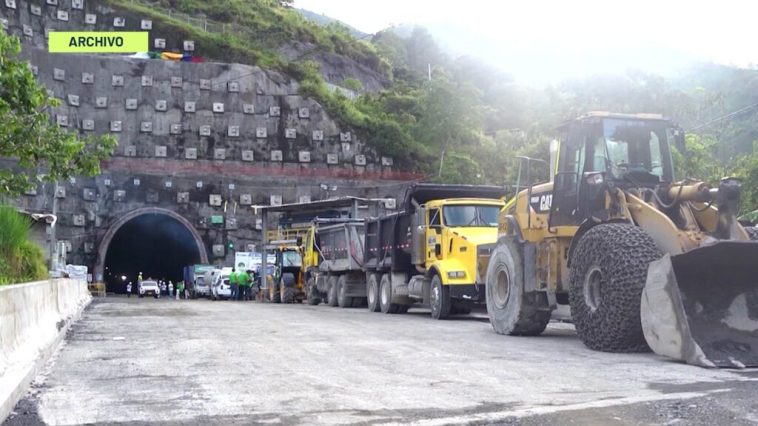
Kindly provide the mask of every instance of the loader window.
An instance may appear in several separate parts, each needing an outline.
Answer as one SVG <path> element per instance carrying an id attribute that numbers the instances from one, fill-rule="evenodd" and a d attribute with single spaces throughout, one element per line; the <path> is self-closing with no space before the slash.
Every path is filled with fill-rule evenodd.
<path id="1" fill-rule="evenodd" d="M 298 267 L 302 266 L 302 259 L 300 255 L 297 251 L 283 251 L 282 254 L 282 267 Z"/>
<path id="2" fill-rule="evenodd" d="M 643 120 L 604 119 L 603 124 L 603 137 L 606 143 L 608 158 L 613 165 L 622 167 L 630 171 L 646 173 L 657 177 L 662 181 L 671 181 L 672 167 L 669 161 L 663 161 L 669 158 L 666 128 L 660 124 Z"/>

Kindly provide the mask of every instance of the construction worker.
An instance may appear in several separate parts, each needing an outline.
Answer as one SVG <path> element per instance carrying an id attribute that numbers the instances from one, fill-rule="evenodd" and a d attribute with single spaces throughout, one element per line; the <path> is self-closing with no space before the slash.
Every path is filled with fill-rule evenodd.
<path id="1" fill-rule="evenodd" d="M 239 294 L 239 284 L 238 275 L 235 268 L 233 267 L 231 272 L 229 276 L 229 280 L 231 292 L 230 300 L 238 300 Z"/>
<path id="2" fill-rule="evenodd" d="M 174 290 L 174 286 L 172 281 L 170 280 L 169 279 L 168 291 L 168 295 L 169 297 L 173 296 Z"/>
<path id="3" fill-rule="evenodd" d="M 250 293 L 250 277 L 247 271 L 241 270 L 238 275 L 238 279 L 240 290 L 241 295 L 240 300 L 249 300 L 248 297 Z"/>
<path id="4" fill-rule="evenodd" d="M 177 283 L 177 285 L 176 300 L 180 300 L 181 296 L 184 292 L 184 286 L 185 288 L 184 281 L 181 281 Z"/>
<path id="5" fill-rule="evenodd" d="M 131 297 L 132 289 L 132 283 L 131 281 L 127 283 L 126 290 L 129 298 Z"/>

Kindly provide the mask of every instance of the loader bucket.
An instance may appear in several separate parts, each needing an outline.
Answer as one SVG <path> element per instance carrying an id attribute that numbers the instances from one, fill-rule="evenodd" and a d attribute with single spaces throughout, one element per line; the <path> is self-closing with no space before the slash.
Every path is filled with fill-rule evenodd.
<path id="1" fill-rule="evenodd" d="M 672 256 L 668 255 L 650 264 L 641 302 L 641 322 L 646 341 L 654 352 L 700 366 L 741 368 L 758 366 L 758 242 L 742 241 L 720 241 L 714 244 L 695 249 L 683 254 Z"/>

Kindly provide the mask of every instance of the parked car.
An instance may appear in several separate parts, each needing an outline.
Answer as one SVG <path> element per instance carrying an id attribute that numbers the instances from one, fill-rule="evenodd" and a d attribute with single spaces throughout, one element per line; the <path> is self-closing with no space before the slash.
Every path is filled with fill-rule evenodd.
<path id="1" fill-rule="evenodd" d="M 227 299 L 231 297 L 231 289 L 229 279 L 231 272 L 231 268 L 226 267 L 220 270 L 216 270 L 214 274 L 213 273 L 214 279 L 213 284 L 211 290 L 211 299 L 214 300 L 225 298 Z"/>
<path id="2" fill-rule="evenodd" d="M 139 285 L 139 297 L 141 298 L 147 295 L 152 295 L 156 299 L 160 297 L 160 289 L 157 280 L 143 280 Z"/>

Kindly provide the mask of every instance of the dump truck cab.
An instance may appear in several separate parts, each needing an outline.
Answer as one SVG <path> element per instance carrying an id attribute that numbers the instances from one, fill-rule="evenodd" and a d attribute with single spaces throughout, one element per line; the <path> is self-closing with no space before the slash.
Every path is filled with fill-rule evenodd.
<path id="1" fill-rule="evenodd" d="M 416 214 L 416 220 L 419 225 L 415 237 L 413 262 L 419 272 L 423 272 L 427 276 L 438 275 L 443 285 L 457 286 L 453 291 L 456 295 L 474 297 L 480 295 L 473 286 L 484 283 L 477 275 L 476 266 L 476 249 L 478 245 L 496 241 L 499 211 L 504 205 L 503 201 L 483 198 L 450 198 L 452 199 L 433 200 L 420 206 Z"/>

